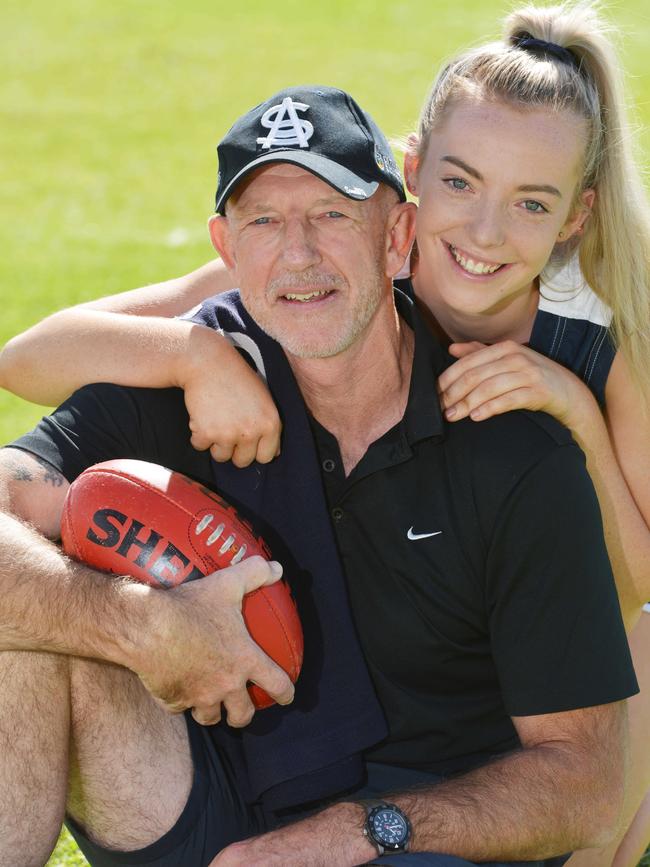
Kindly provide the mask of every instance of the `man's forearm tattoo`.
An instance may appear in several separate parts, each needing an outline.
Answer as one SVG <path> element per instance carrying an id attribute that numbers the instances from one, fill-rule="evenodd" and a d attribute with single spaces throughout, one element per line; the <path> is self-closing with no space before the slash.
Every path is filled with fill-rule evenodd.
<path id="1" fill-rule="evenodd" d="M 51 484 L 55 487 L 59 487 L 63 485 L 64 479 L 63 475 L 51 466 L 48 462 L 37 456 L 34 456 L 36 460 L 41 466 L 44 472 L 42 477 L 45 482 Z"/>
<path id="2" fill-rule="evenodd" d="M 24 481 L 29 482 L 34 480 L 34 476 L 30 469 L 23 464 L 17 456 L 10 455 L 6 452 L 3 452 L 4 462 L 8 469 L 10 474 L 10 479 L 13 481 Z"/>
<path id="3" fill-rule="evenodd" d="M 16 462 L 15 464 L 11 465 L 12 476 L 12 480 L 19 481 L 33 481 L 33 475 L 27 468 L 22 466 Z"/>
<path id="4" fill-rule="evenodd" d="M 27 482 L 32 482 L 36 480 L 37 475 L 27 457 L 18 451 L 13 455 L 7 453 L 12 451 L 12 449 L 3 450 L 3 464 L 7 467 L 12 481 Z M 30 456 L 38 462 L 42 469 L 41 480 L 55 487 L 61 487 L 65 481 L 63 475 L 43 459 L 35 456 Z"/>

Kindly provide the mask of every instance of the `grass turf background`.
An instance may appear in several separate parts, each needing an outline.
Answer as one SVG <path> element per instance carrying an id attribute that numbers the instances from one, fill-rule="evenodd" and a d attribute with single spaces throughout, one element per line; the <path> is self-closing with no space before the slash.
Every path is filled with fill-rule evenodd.
<path id="1" fill-rule="evenodd" d="M 439 0 L 293 0 L 225 2 L 201 0 L 115 0 L 111 5 L 97 0 L 4 0 L 0 13 L 0 47 L 4 70 L 0 82 L 0 186 L 3 204 L 0 225 L 0 343 L 53 310 L 85 299 L 183 273 L 212 256 L 204 224 L 212 208 L 216 171 L 215 144 L 235 117 L 276 89 L 305 81 L 348 88 L 391 137 L 413 129 L 420 105 L 442 59 L 462 47 L 496 35 L 507 4 L 493 0 L 463 0 L 449 5 Z M 641 153 L 650 154 L 649 118 L 650 68 L 647 57 L 650 17 L 645 0 L 625 0 L 608 7 L 611 19 L 622 31 L 621 45 Z M 43 411 L 0 390 L 0 444 L 8 441 L 35 422 Z M 85 864 L 69 841 L 61 844 L 49 865 Z"/>

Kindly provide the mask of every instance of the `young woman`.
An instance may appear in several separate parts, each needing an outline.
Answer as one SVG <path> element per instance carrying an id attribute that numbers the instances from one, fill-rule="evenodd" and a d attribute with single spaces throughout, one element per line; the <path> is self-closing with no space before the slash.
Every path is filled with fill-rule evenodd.
<path id="1" fill-rule="evenodd" d="M 451 62 L 437 79 L 422 113 L 418 134 L 410 137 L 405 162 L 406 183 L 420 205 L 412 288 L 433 316 L 433 325 L 451 340 L 450 353 L 458 359 L 439 380 L 440 398 L 450 423 L 469 414 L 477 421 L 514 408 L 545 410 L 567 425 L 584 451 L 601 505 L 608 547 L 643 692 L 630 702 L 632 749 L 629 791 L 619 839 L 602 852 L 576 853 L 571 867 L 634 867 L 650 837 L 650 752 L 645 743 L 650 725 L 650 614 L 641 611 L 650 594 L 650 426 L 647 375 L 650 364 L 650 231 L 642 184 L 630 153 L 617 63 L 601 22 L 587 6 L 526 9 L 509 17 L 503 42 L 473 50 Z M 230 285 L 221 264 L 211 263 L 186 277 L 55 314 L 8 344 L 0 358 L 0 384 L 25 397 L 43 403 L 58 402 L 83 383 L 107 378 L 128 385 L 184 387 L 194 445 L 240 465 L 273 459 L 280 445 L 280 421 L 263 384 L 221 336 L 185 321 L 168 319 Z"/>

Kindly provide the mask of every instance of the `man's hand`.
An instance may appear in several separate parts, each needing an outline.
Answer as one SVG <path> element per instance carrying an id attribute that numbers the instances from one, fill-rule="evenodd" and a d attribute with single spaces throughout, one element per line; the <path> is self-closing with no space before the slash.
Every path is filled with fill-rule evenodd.
<path id="1" fill-rule="evenodd" d="M 370 863 L 377 855 L 376 849 L 364 836 L 362 831 L 365 820 L 365 811 L 359 804 L 340 802 L 315 815 L 272 832 L 232 844 L 225 849 L 210 863 L 209 867 L 335 867 L 350 867 Z"/>
<path id="2" fill-rule="evenodd" d="M 0 550 L 0 581 L 2 585 L 2 616 L 0 620 L 0 648 L 5 649 L 39 649 L 105 660 L 130 668 L 139 676 L 154 698 L 172 713 L 191 708 L 197 721 L 203 724 L 219 722 L 224 705 L 230 725 L 240 727 L 249 723 L 255 710 L 246 688 L 248 680 L 257 684 L 280 704 L 289 704 L 295 691 L 287 674 L 267 656 L 251 638 L 241 612 L 243 595 L 281 578 L 282 566 L 254 556 L 235 566 L 169 590 L 156 589 L 130 580 L 120 581 L 67 558 L 35 531 L 57 538 L 61 513 L 68 484 L 50 465 L 16 449 L 4 449 L 0 451 L 0 523 L 3 529 Z M 32 580 L 34 589 L 27 593 L 24 582 Z"/>
<path id="3" fill-rule="evenodd" d="M 147 628 L 151 630 L 138 654 L 137 662 L 130 665 L 153 696 L 170 712 L 180 712 L 191 707 L 195 721 L 205 725 L 219 722 L 225 709 L 229 726 L 242 727 L 250 723 L 255 709 L 246 688 L 248 681 L 256 683 L 280 704 L 288 704 L 293 700 L 294 688 L 287 674 L 266 655 L 252 639 L 245 625 L 241 610 L 244 595 L 262 586 L 272 584 L 281 577 L 282 567 L 276 562 L 268 562 L 260 557 L 252 557 L 236 565 L 171 590 L 157 591 L 152 599 L 157 609 Z"/>

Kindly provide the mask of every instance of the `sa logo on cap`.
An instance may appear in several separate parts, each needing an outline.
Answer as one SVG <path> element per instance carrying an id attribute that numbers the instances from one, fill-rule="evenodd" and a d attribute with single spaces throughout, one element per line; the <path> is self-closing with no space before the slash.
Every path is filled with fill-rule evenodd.
<path id="1" fill-rule="evenodd" d="M 288 147 L 297 145 L 301 148 L 309 148 L 308 142 L 314 131 L 313 125 L 308 121 L 298 117 L 297 111 L 306 111 L 311 107 L 303 103 L 293 102 L 292 97 L 285 97 L 281 104 L 269 108 L 262 117 L 261 125 L 270 130 L 268 136 L 256 138 L 257 143 L 262 145 L 262 149 L 269 149 L 274 146 Z"/>

